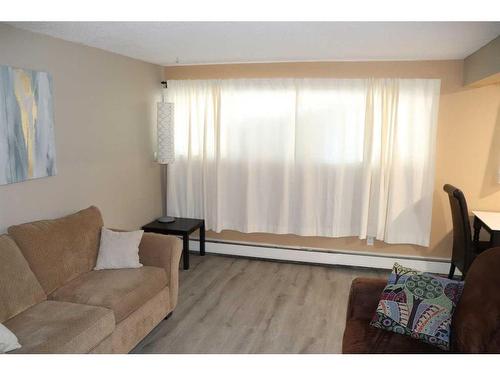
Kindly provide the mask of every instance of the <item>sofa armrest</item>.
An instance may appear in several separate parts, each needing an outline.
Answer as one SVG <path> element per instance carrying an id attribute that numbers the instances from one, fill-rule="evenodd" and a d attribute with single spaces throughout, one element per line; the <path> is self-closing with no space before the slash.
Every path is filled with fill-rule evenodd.
<path id="1" fill-rule="evenodd" d="M 173 236 L 145 232 L 143 235 L 139 248 L 139 255 L 140 261 L 143 265 L 160 267 L 165 269 L 169 283 L 170 300 L 172 309 L 173 310 L 177 304 L 179 281 L 179 264 L 182 251 L 182 241 Z"/>
<path id="2" fill-rule="evenodd" d="M 357 278 L 353 280 L 350 291 L 347 312 L 347 320 L 354 319 L 371 320 L 376 309 L 383 290 L 387 284 L 387 280 L 383 279 L 369 278 Z"/>

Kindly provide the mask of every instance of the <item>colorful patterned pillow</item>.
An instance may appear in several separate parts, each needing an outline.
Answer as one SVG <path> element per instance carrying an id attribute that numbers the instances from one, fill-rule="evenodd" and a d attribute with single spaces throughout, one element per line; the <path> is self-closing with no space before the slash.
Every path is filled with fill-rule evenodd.
<path id="1" fill-rule="evenodd" d="M 396 333 L 410 336 L 436 346 L 444 350 L 450 350 L 450 339 L 451 321 L 454 310 L 462 294 L 464 283 L 413 270 L 395 263 L 387 285 L 384 290 L 373 318 L 370 324 L 375 327 Z"/>

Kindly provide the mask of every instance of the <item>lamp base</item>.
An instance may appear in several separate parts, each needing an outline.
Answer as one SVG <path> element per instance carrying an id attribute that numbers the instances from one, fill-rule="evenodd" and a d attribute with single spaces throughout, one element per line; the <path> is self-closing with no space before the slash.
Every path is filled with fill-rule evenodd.
<path id="1" fill-rule="evenodd" d="M 175 218 L 173 217 L 168 216 L 164 216 L 157 219 L 157 221 L 161 223 L 170 223 L 175 221 Z"/>

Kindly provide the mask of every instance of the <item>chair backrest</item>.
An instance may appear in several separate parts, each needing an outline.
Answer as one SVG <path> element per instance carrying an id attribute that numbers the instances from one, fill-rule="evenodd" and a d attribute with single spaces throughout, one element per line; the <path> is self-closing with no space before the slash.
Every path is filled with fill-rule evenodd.
<path id="1" fill-rule="evenodd" d="M 464 290 L 452 320 L 452 335 L 454 350 L 461 353 L 500 353 L 500 294 L 498 290 L 500 283 L 500 246 L 485 251 L 476 257 L 467 274 L 465 280 Z"/>
<path id="2" fill-rule="evenodd" d="M 449 197 L 453 226 L 453 240 L 452 261 L 464 275 L 467 271 L 473 260 L 473 250 L 472 237 L 467 205 L 463 192 L 459 189 L 451 185 L 447 184 L 442 187 Z"/>

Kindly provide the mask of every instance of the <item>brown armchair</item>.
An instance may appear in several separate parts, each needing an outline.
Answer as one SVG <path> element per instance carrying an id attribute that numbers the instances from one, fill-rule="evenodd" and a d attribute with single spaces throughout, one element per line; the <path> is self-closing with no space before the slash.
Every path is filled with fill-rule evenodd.
<path id="1" fill-rule="evenodd" d="M 471 265 L 466 276 L 463 294 L 453 317 L 452 326 L 452 352 L 461 353 L 500 353 L 500 294 L 497 289 L 500 282 L 500 248 L 494 248 L 481 253 Z M 352 283 L 348 305 L 346 327 L 344 332 L 342 353 L 397 353 L 401 354 L 418 353 L 446 353 L 437 348 L 425 343 L 406 336 L 389 332 L 370 326 L 370 321 L 377 307 L 380 296 L 387 282 L 385 279 L 356 278 Z"/>

